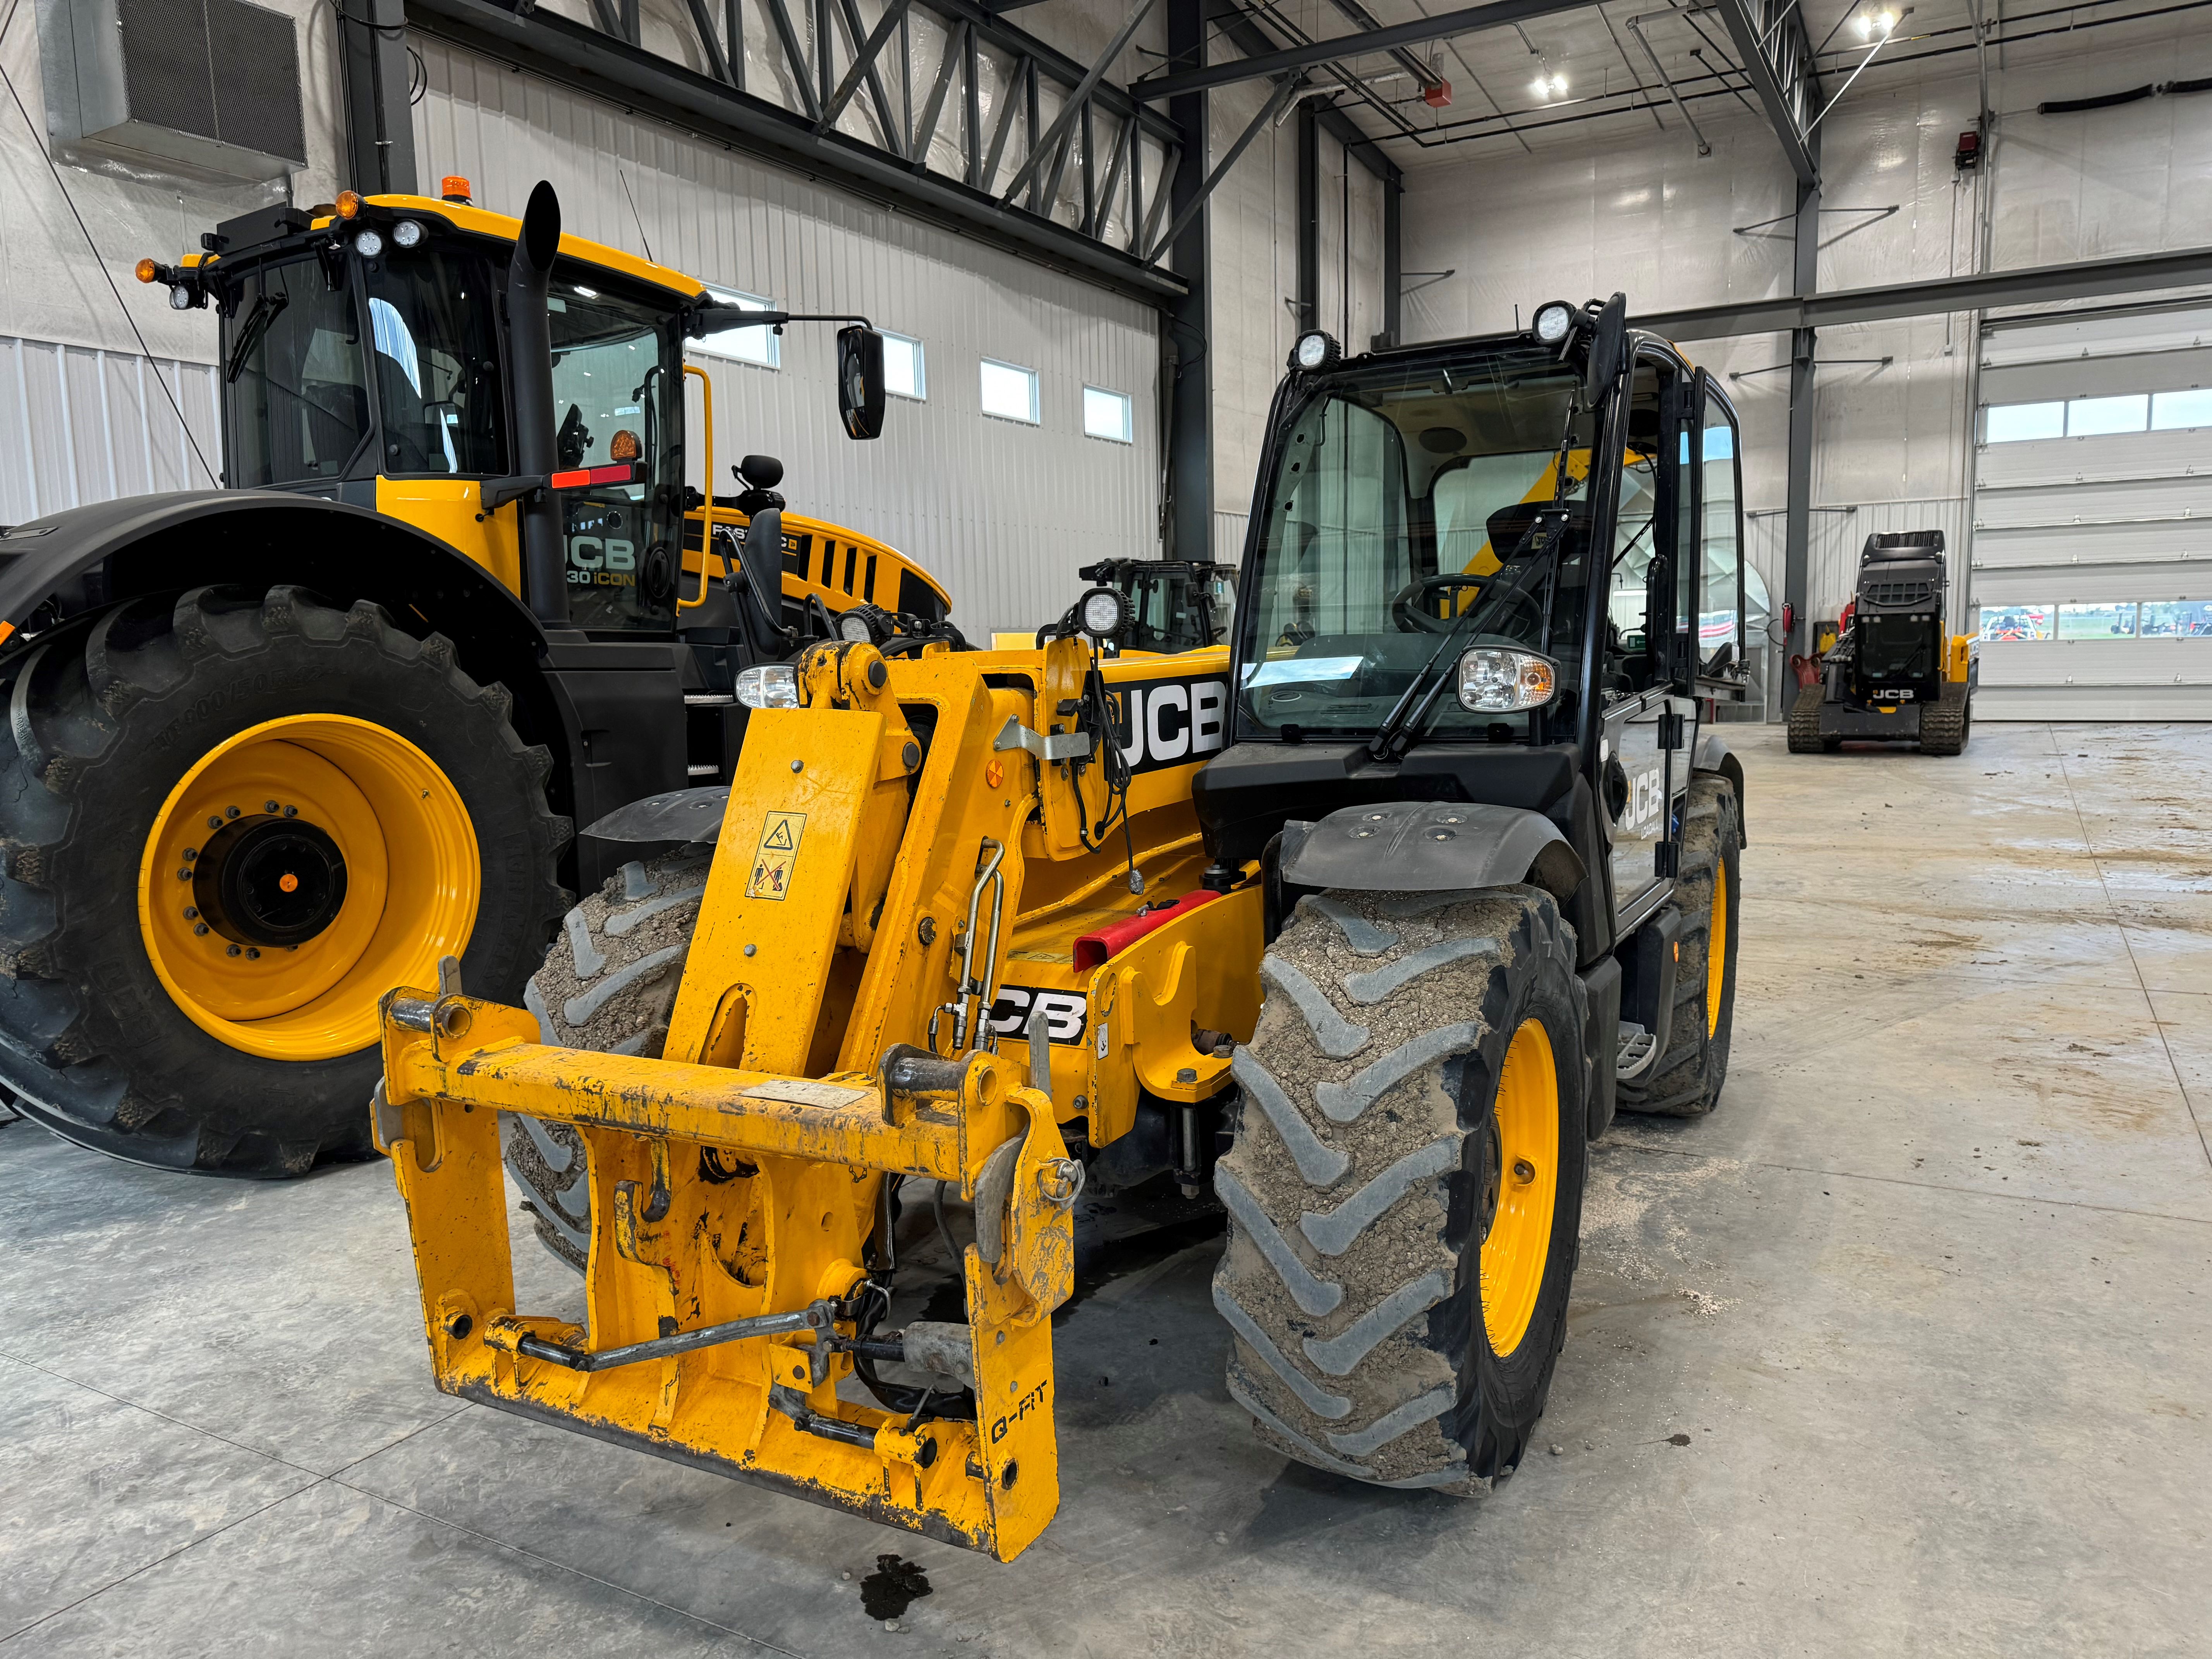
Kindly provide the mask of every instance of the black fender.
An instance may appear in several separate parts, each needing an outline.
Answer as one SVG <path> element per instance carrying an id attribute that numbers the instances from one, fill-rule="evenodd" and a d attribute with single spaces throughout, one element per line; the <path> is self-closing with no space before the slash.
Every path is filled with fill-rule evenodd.
<path id="1" fill-rule="evenodd" d="M 685 781 L 680 644 L 655 638 L 601 643 L 564 630 L 550 635 L 517 595 L 453 546 L 390 514 L 319 496 L 276 490 L 199 490 L 130 497 L 59 513 L 0 532 L 0 617 L 16 629 L 6 649 L 70 617 L 137 595 L 214 583 L 297 584 L 341 606 L 366 599 L 380 605 L 403 631 L 449 638 L 465 672 L 480 683 L 503 684 L 514 699 L 513 722 L 524 742 L 545 744 L 556 761 L 548 791 L 555 810 L 586 821 L 632 799 Z M 565 878 L 596 885 L 599 858 L 577 868 L 571 857 Z"/>
<path id="2" fill-rule="evenodd" d="M 1552 819 L 1531 809 L 1498 805 L 1398 801 L 1346 807 L 1314 823 L 1285 823 L 1279 855 L 1283 881 L 1300 887 L 1356 890 L 1443 891 L 1528 883 L 1550 892 L 1564 909 L 1587 878 L 1583 861 Z"/>
<path id="3" fill-rule="evenodd" d="M 1726 778 L 1733 787 L 1736 797 L 1739 819 L 1739 846 L 1748 846 L 1747 823 L 1745 811 L 1745 786 L 1742 765 L 1717 732 L 1709 730 L 1700 734 L 1692 760 L 1692 771 L 1717 774 Z"/>

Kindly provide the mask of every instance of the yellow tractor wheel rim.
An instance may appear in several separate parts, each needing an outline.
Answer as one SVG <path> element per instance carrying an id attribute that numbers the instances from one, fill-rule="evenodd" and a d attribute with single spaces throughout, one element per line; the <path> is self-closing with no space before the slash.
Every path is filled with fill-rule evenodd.
<path id="1" fill-rule="evenodd" d="M 1728 945 L 1727 899 L 1727 873 L 1724 860 L 1716 863 L 1711 914 L 1707 940 L 1706 994 L 1709 1038 L 1717 1034 L 1724 988 Z"/>
<path id="2" fill-rule="evenodd" d="M 278 1060 L 310 1061 L 354 1053 L 378 1040 L 378 999 L 393 986 L 434 984 L 438 958 L 465 951 L 480 902 L 481 860 L 471 820 L 457 791 L 437 765 L 415 744 L 374 722 L 329 714 L 272 720 L 240 732 L 203 756 L 173 788 L 155 819 L 142 856 L 138 895 L 140 933 L 155 973 L 176 1004 L 201 1028 L 236 1049 Z"/>
<path id="3" fill-rule="evenodd" d="M 1556 1200 L 1559 1152 L 1558 1075 L 1553 1045 L 1542 1022 L 1533 1017 L 1522 1022 L 1510 1042 L 1495 1097 L 1492 1164 L 1482 1172 L 1484 1228 L 1479 1262 L 1484 1328 L 1492 1352 L 1504 1358 L 1519 1348 L 1533 1317 L 1545 1276 Z"/>

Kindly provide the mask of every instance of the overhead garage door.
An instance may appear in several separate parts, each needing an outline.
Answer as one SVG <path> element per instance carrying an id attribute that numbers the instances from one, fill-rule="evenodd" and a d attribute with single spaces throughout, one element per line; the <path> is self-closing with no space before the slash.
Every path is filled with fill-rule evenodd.
<path id="1" fill-rule="evenodd" d="M 2014 326 L 1998 320 L 1984 336 L 1972 581 L 1984 645 L 1976 714 L 1979 719 L 2212 720 L 2212 305 L 2205 307 Z"/>

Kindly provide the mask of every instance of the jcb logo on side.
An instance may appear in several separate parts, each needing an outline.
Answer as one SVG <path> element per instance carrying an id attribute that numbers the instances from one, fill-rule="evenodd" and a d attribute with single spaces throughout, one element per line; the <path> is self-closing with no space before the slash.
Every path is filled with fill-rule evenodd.
<path id="1" fill-rule="evenodd" d="M 1633 781 L 1630 804 L 1624 822 L 1626 827 L 1639 830 L 1662 812 L 1666 800 L 1662 769 L 1655 769 L 1638 775 Z"/>
<path id="2" fill-rule="evenodd" d="M 1134 774 L 1191 763 L 1224 748 L 1228 700 L 1228 682 L 1219 679 L 1174 680 L 1109 683 L 1109 699 L 1115 708 L 1115 738 Z"/>
<path id="3" fill-rule="evenodd" d="M 988 1017 L 989 1030 L 1001 1036 L 1024 1038 L 1032 1010 L 1042 1010 L 1048 1018 L 1048 1040 L 1055 1044 L 1073 1045 L 1083 1042 L 1087 1019 L 1087 1001 L 1083 994 L 1007 985 L 1002 985 Z"/>

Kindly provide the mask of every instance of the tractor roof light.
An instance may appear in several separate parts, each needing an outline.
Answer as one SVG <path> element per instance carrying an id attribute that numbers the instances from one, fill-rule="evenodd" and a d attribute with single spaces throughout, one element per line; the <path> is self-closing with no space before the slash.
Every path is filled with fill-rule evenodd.
<path id="1" fill-rule="evenodd" d="M 441 199 L 448 203 L 463 205 L 471 204 L 472 187 L 470 179 L 463 175 L 445 175 L 441 179 L 440 192 Z"/>
<path id="2" fill-rule="evenodd" d="M 1294 345 L 1290 362 L 1291 368 L 1306 372 L 1317 372 L 1334 366 L 1341 359 L 1341 349 L 1337 341 L 1325 331 L 1316 330 L 1300 336 Z"/>
<path id="3" fill-rule="evenodd" d="M 403 219 L 392 225 L 391 233 L 393 242 L 401 249 L 412 249 L 420 245 L 425 236 L 422 226 L 417 221 Z"/>
<path id="4" fill-rule="evenodd" d="M 1532 319 L 1532 331 L 1538 340 L 1543 343 L 1555 345 L 1563 343 L 1573 330 L 1577 315 L 1576 308 L 1566 302 L 1555 301 L 1544 304 L 1536 310 Z"/>
<path id="5" fill-rule="evenodd" d="M 374 227 L 363 227 L 354 238 L 355 250 L 365 259 L 374 259 L 381 256 L 385 248 L 384 236 Z"/>

